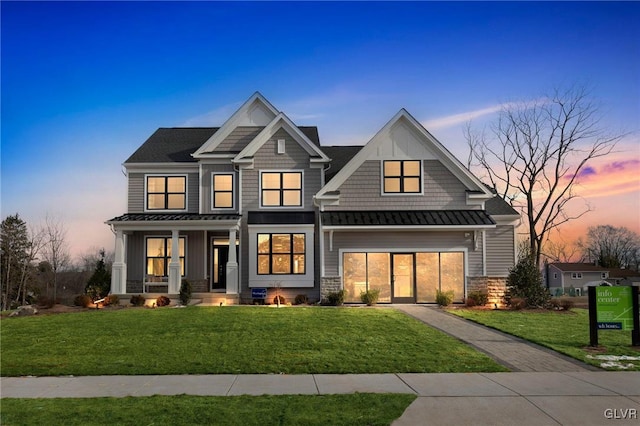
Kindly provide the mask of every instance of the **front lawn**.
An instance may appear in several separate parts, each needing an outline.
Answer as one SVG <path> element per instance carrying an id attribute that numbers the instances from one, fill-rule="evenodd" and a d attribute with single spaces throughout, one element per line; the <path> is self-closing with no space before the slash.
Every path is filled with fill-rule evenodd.
<path id="1" fill-rule="evenodd" d="M 607 330 L 599 331 L 599 345 L 597 349 L 588 347 L 590 341 L 589 336 L 589 322 L 587 309 L 574 309 L 568 312 L 538 311 L 474 310 L 476 309 L 450 309 L 449 312 L 465 318 L 542 345 L 592 365 L 617 370 L 621 368 L 614 365 L 606 364 L 607 359 L 598 359 L 597 357 L 618 357 L 617 361 L 613 358 L 614 361 L 630 370 L 640 371 L 640 348 L 632 348 L 630 331 Z"/>
<path id="2" fill-rule="evenodd" d="M 312 395 L 254 396 L 209 397 L 188 395 L 114 398 L 68 399 L 2 399 L 2 424 L 59 425 L 129 425 L 152 424 L 189 425 L 199 424 L 206 425 L 388 425 L 400 416 L 416 397 L 412 394 L 348 394 L 344 395 Z"/>
<path id="3" fill-rule="evenodd" d="M 393 309 L 383 308 L 325 308 L 317 307 L 291 308 L 241 307 L 206 307 L 103 310 L 77 313 L 2 319 L 0 334 L 2 353 L 0 367 L 2 376 L 18 376 L 171 374 L 366 373 L 433 372 L 490 372 L 507 370 L 482 353 Z"/>

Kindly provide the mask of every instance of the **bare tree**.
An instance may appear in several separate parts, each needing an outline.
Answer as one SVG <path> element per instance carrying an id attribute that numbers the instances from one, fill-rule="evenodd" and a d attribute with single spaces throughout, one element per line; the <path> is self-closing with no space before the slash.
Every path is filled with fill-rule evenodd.
<path id="1" fill-rule="evenodd" d="M 542 254 L 548 261 L 565 263 L 578 261 L 579 262 L 585 260 L 581 253 L 580 247 L 576 244 L 570 244 L 558 237 L 554 239 L 548 239 L 544 245 Z"/>
<path id="2" fill-rule="evenodd" d="M 57 297 L 57 286 L 58 272 L 62 270 L 70 263 L 71 259 L 68 246 L 66 239 L 66 229 L 63 222 L 59 219 L 53 218 L 47 215 L 44 230 L 45 240 L 43 254 L 44 259 L 50 264 L 52 270 L 53 280 L 53 300 L 55 301 Z"/>
<path id="3" fill-rule="evenodd" d="M 576 190 L 576 186 L 589 161 L 609 154 L 623 135 L 608 135 L 601 126 L 599 108 L 590 98 L 586 88 L 573 87 L 565 91 L 555 90 L 552 95 L 532 102 L 507 104 L 499 114 L 497 121 L 490 128 L 489 135 L 485 132 L 474 132 L 469 125 L 464 133 L 471 152 L 470 165 L 481 169 L 496 191 L 525 217 L 532 259 L 539 268 L 543 244 L 551 231 L 572 220 L 579 218 L 591 210 L 585 202 L 581 210 L 569 210 L 568 206 L 580 198 Z"/>
<path id="4" fill-rule="evenodd" d="M 22 296 L 21 300 L 21 304 L 25 306 L 27 290 L 27 281 L 32 270 L 32 264 L 36 259 L 38 255 L 43 248 L 45 243 L 44 229 L 40 227 L 29 227 L 28 248 L 26 251 L 26 260 L 23 265 L 22 270 L 19 288 L 16 297 L 16 302 L 19 301 L 20 295 Z"/>
<path id="5" fill-rule="evenodd" d="M 585 257 L 591 261 L 599 264 L 604 267 L 637 269 L 637 263 L 640 252 L 640 236 L 624 227 L 616 227 L 609 225 L 599 225 L 601 226 L 589 227 L 587 235 L 586 241 L 579 240 L 579 244 Z"/>

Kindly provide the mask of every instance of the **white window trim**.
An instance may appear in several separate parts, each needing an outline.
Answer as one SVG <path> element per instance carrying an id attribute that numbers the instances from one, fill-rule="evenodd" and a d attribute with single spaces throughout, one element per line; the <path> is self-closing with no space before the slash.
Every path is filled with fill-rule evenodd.
<path id="1" fill-rule="evenodd" d="M 581 279 L 583 278 L 582 273 L 578 272 L 574 272 L 572 273 L 571 274 L 571 279 Z"/>
<path id="2" fill-rule="evenodd" d="M 143 271 L 142 278 L 143 286 L 147 284 L 156 284 L 161 285 L 168 284 L 168 280 L 156 283 L 146 281 L 147 273 L 147 239 L 152 238 L 165 238 L 171 241 L 173 235 L 169 234 L 145 234 L 143 237 L 144 241 L 143 258 Z M 179 235 L 179 238 L 184 238 L 185 241 L 184 246 L 184 266 L 185 268 L 184 275 L 180 275 L 182 279 L 188 276 L 188 235 Z"/>
<path id="3" fill-rule="evenodd" d="M 305 205 L 304 190 L 304 177 L 304 170 L 300 169 L 292 169 L 288 170 L 276 169 L 266 169 L 258 171 L 258 181 L 259 203 L 260 209 L 271 209 L 275 210 L 288 209 L 304 209 Z M 262 198 L 262 173 L 301 173 L 301 205 L 297 206 L 264 206 Z"/>
<path id="4" fill-rule="evenodd" d="M 607 279 L 609 277 L 609 273 L 607 272 L 602 272 L 601 274 L 601 278 L 603 279 Z"/>
<path id="5" fill-rule="evenodd" d="M 218 172 L 211 172 L 211 189 L 210 193 L 211 203 L 211 210 L 214 211 L 221 210 L 228 211 L 235 210 L 236 206 L 236 182 L 235 173 L 231 171 L 222 171 Z M 232 175 L 232 207 L 214 207 L 214 175 Z"/>
<path id="6" fill-rule="evenodd" d="M 424 195 L 424 188 L 425 184 L 424 177 L 424 160 L 420 159 L 402 158 L 404 159 L 394 158 L 390 158 L 386 159 L 380 159 L 380 195 L 386 197 L 394 197 L 401 196 L 405 197 L 422 196 Z M 408 192 L 388 193 L 384 191 L 384 161 L 418 161 L 420 165 L 420 192 Z"/>
<path id="7" fill-rule="evenodd" d="M 189 174 L 173 173 L 163 173 L 161 174 L 145 174 L 143 183 L 144 187 L 144 201 L 143 199 L 145 213 L 161 213 L 180 212 L 184 212 L 188 211 L 189 201 Z M 185 177 L 185 209 L 148 209 L 148 189 L 147 185 L 148 181 L 148 177 Z"/>

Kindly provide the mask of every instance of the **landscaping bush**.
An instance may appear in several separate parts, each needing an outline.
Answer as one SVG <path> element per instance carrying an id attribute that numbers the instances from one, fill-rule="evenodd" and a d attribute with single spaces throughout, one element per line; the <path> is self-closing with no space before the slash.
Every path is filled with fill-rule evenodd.
<path id="1" fill-rule="evenodd" d="M 274 296 L 273 303 L 277 305 L 282 305 L 286 304 L 286 300 L 284 296 L 280 295 Z"/>
<path id="2" fill-rule="evenodd" d="M 520 310 L 528 306 L 527 305 L 525 298 L 516 297 L 512 297 L 509 301 L 509 308 L 513 310 Z"/>
<path id="3" fill-rule="evenodd" d="M 488 302 L 488 291 L 473 291 L 468 294 L 468 296 L 465 300 L 466 306 L 470 307 L 477 306 L 485 306 Z"/>
<path id="4" fill-rule="evenodd" d="M 341 306 L 344 304 L 344 300 L 346 295 L 346 291 L 344 290 L 339 290 L 341 291 L 328 293 L 326 297 L 327 304 L 333 306 Z"/>
<path id="5" fill-rule="evenodd" d="M 134 306 L 144 306 L 146 299 L 144 296 L 140 295 L 132 295 L 130 301 L 130 303 Z"/>
<path id="6" fill-rule="evenodd" d="M 118 306 L 119 304 L 119 296 L 115 295 L 116 294 L 111 294 L 106 297 L 104 303 L 105 306 Z"/>
<path id="7" fill-rule="evenodd" d="M 92 301 L 91 297 L 85 294 L 80 294 L 82 295 L 77 295 L 74 299 L 74 304 L 75 306 L 79 306 L 85 308 L 89 307 L 92 303 Z"/>
<path id="8" fill-rule="evenodd" d="M 37 300 L 37 304 L 39 307 L 46 308 L 51 308 L 56 304 L 56 300 L 50 297 L 44 296 L 39 296 Z"/>
<path id="9" fill-rule="evenodd" d="M 368 306 L 372 306 L 376 304 L 378 300 L 380 292 L 380 290 L 378 289 L 370 289 L 362 293 L 361 291 L 361 293 L 360 297 L 362 302 L 366 304 Z"/>
<path id="10" fill-rule="evenodd" d="M 554 298 L 550 299 L 550 300 L 548 305 L 549 309 L 556 310 L 560 310 L 561 308 L 560 303 L 560 299 Z"/>
<path id="11" fill-rule="evenodd" d="M 295 305 L 308 304 L 309 302 L 307 295 L 301 294 L 295 296 L 294 303 Z"/>
<path id="12" fill-rule="evenodd" d="M 507 281 L 507 293 L 505 299 L 508 305 L 511 303 L 509 299 L 516 298 L 524 299 L 525 307 L 543 308 L 547 307 L 551 296 L 548 290 L 543 286 L 541 274 L 528 250 L 526 245 L 523 245 L 519 259 L 515 266 L 511 269 Z"/>
<path id="13" fill-rule="evenodd" d="M 186 307 L 189 303 L 191 299 L 192 295 L 192 287 L 189 281 L 187 280 L 183 280 L 181 284 L 179 296 L 180 298 L 180 303 Z"/>
<path id="14" fill-rule="evenodd" d="M 159 307 L 167 306 L 170 304 L 170 300 L 167 296 L 161 295 L 156 300 L 156 306 Z"/>
<path id="15" fill-rule="evenodd" d="M 453 300 L 454 296 L 454 291 L 452 290 L 446 291 L 444 292 L 438 289 L 436 289 L 436 303 L 440 306 L 447 306 L 451 304 Z"/>
<path id="16" fill-rule="evenodd" d="M 560 299 L 559 303 L 561 308 L 564 310 L 568 311 L 572 309 L 573 308 L 575 304 L 573 300 L 569 299 Z"/>

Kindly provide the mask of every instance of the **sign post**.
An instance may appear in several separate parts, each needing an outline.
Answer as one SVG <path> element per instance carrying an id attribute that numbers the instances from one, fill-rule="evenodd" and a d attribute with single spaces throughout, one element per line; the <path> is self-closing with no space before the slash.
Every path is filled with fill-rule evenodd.
<path id="1" fill-rule="evenodd" d="M 590 346 L 598 346 L 598 330 L 627 330 L 631 331 L 632 343 L 635 346 L 640 345 L 640 323 L 638 301 L 638 288 L 633 286 L 600 286 L 596 287 L 589 287 L 588 292 L 589 307 L 590 341 Z"/>

